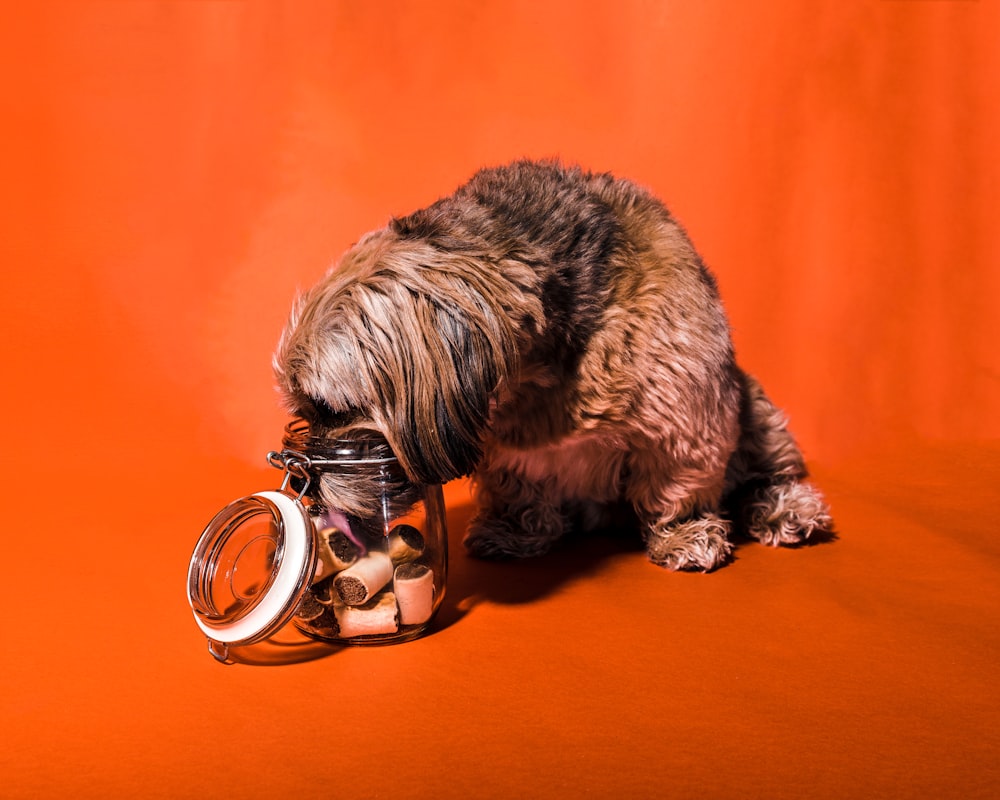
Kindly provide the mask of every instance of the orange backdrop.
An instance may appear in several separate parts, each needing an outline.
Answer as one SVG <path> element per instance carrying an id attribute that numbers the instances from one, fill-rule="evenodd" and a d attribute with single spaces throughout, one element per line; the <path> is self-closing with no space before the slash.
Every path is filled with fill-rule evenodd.
<path id="1" fill-rule="evenodd" d="M 143 0 L 7 3 L 0 15 L 4 393 L 0 396 L 9 565 L 0 584 L 3 602 L 1 794 L 6 797 L 508 797 L 841 797 L 994 796 L 999 792 L 996 671 L 1000 553 L 994 517 L 1000 461 L 1000 255 L 995 220 L 1000 190 L 1000 17 L 995 2 L 860 0 L 845 2 L 528 2 L 149 2 Z M 791 552 L 743 545 L 734 564 L 710 576 L 663 574 L 631 546 L 594 540 L 530 564 L 480 565 L 453 548 L 452 582 L 438 632 L 397 648 L 346 651 L 273 669 L 217 666 L 205 652 L 184 599 L 186 561 L 204 522 L 227 501 L 275 483 L 262 462 L 284 423 L 271 382 L 269 357 L 293 296 L 362 233 L 449 192 L 479 166 L 520 156 L 551 156 L 628 176 L 655 189 L 683 222 L 721 282 L 741 359 L 786 410 L 837 516 L 840 540 Z M 453 543 L 469 513 L 464 485 L 449 486 Z"/>

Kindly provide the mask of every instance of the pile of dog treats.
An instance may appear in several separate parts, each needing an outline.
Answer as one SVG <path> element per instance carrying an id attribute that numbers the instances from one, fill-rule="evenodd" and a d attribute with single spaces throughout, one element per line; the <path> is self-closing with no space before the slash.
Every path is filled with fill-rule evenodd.
<path id="1" fill-rule="evenodd" d="M 433 614 L 435 592 L 433 570 L 419 560 L 425 549 L 425 538 L 415 526 L 399 523 L 390 532 L 383 550 L 366 549 L 353 537 L 336 525 L 325 527 L 318 533 L 318 558 L 315 583 L 305 593 L 296 613 L 298 625 L 327 638 L 342 638 L 395 633 L 402 627 L 426 623 Z"/>

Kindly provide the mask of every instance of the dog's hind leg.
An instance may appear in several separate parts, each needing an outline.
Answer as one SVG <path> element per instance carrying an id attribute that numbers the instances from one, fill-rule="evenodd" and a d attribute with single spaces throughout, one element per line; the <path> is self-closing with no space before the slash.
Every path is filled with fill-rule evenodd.
<path id="1" fill-rule="evenodd" d="M 819 491 L 806 481 L 808 474 L 801 452 L 788 430 L 785 417 L 767 397 L 756 380 L 744 374 L 740 440 L 727 468 L 725 502 L 734 520 L 747 535 L 769 545 L 795 544 L 803 542 L 816 534 L 832 532 L 832 520 L 827 505 Z"/>

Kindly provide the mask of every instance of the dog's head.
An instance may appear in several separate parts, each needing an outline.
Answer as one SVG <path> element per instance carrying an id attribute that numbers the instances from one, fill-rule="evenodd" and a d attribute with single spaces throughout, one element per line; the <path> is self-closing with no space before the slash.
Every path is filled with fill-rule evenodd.
<path id="1" fill-rule="evenodd" d="M 274 359 L 276 377 L 290 412 L 307 419 L 316 434 L 340 437 L 362 437 L 374 431 L 384 436 L 411 480 L 436 484 L 471 472 L 480 458 L 492 396 L 516 366 L 519 339 L 528 313 L 506 275 L 483 254 L 440 247 L 421 239 L 408 239 L 389 229 L 365 236 L 324 279 L 298 299 Z"/>

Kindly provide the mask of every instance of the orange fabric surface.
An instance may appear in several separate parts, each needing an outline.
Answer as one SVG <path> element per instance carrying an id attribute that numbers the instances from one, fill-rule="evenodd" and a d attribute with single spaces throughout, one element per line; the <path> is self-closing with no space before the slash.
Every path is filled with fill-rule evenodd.
<path id="1" fill-rule="evenodd" d="M 998 797 L 1000 553 L 995 510 L 1000 500 L 1000 255 L 995 220 L 1000 182 L 1000 13 L 990 2 L 478 2 L 105 2 L 7 3 L 0 15 L 4 288 L 2 430 L 8 566 L 3 578 L 1 797 L 769 797 Z M 494 565 L 465 558 L 459 540 L 470 511 L 464 484 L 448 486 L 452 576 L 436 632 L 418 642 L 378 649 L 260 648 L 246 659 L 283 665 L 219 667 L 208 655 L 185 600 L 186 564 L 202 526 L 228 500 L 275 485 L 262 455 L 277 444 L 284 419 L 271 384 L 270 354 L 294 295 L 362 233 L 450 191 L 482 164 L 549 155 L 630 177 L 656 190 L 682 221 L 719 279 L 742 363 L 786 410 L 838 520 L 837 541 L 789 551 L 742 543 L 733 564 L 708 576 L 661 572 L 630 542 L 587 539 L 537 561 Z"/>

